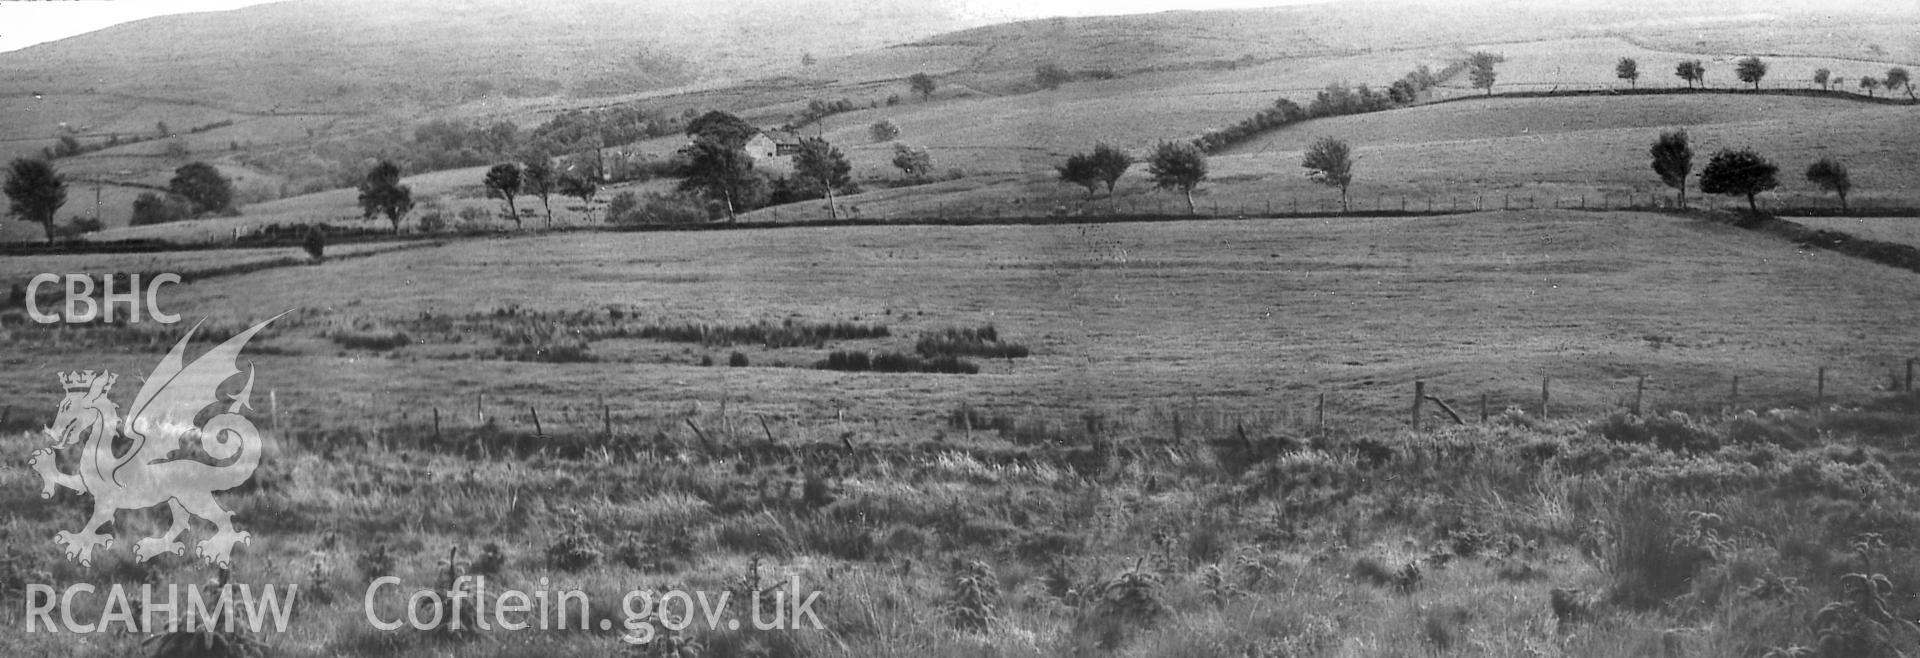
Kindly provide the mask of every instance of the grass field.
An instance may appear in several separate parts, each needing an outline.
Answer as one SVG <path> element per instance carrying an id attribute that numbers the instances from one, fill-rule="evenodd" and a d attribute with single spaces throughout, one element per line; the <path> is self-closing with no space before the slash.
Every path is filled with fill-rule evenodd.
<path id="1" fill-rule="evenodd" d="M 676 586 L 745 592 L 794 575 L 822 595 L 823 632 L 688 631 L 703 655 L 1247 655 L 1412 655 L 1459 650 L 1577 656 L 1643 656 L 1665 641 L 1735 655 L 1814 639 L 1796 620 L 1838 594 L 1838 574 L 1859 568 L 1845 542 L 1865 531 L 1887 538 L 1869 556 L 1904 589 L 1918 584 L 1903 502 L 1911 500 L 1911 416 L 1894 407 L 1720 417 L 1730 377 L 1741 376 L 1740 406 L 1810 407 L 1815 369 L 1827 366 L 1827 401 L 1874 401 L 1898 362 L 1917 352 L 1913 275 L 1688 216 L 1538 211 L 1407 219 L 1320 218 L 1090 226 L 805 228 L 719 233 L 553 235 L 460 240 L 443 246 L 201 280 L 169 290 L 162 305 L 219 333 L 297 306 L 243 356 L 259 372 L 254 415 L 271 439 L 259 489 L 222 495 L 257 541 L 241 549 L 238 582 L 296 582 L 336 597 L 302 605 L 289 634 L 264 636 L 285 656 L 497 656 L 623 652 L 614 632 L 489 632 L 474 638 L 368 628 L 359 600 L 373 574 L 403 579 L 373 601 L 384 619 L 403 609 L 398 591 L 434 586 L 450 546 L 473 560 L 498 543 L 493 586 L 584 588 L 596 600 L 591 617 L 619 620 L 618 596 L 628 588 Z M 102 367 L 139 376 L 183 327 L 44 328 L 7 311 L 1 384 L 8 455 L 26 455 L 57 396 L 55 370 Z M 839 373 L 804 368 L 829 349 L 906 350 L 928 331 L 989 325 L 1032 356 L 980 360 L 980 375 Z M 63 583 L 92 578 L 42 539 L 79 524 L 85 499 L 37 500 L 35 475 L 11 468 L 0 473 L 6 509 L 9 577 Z M 890 335 L 788 347 L 664 342 L 609 333 L 643 325 L 785 323 L 885 325 Z M 0 650 L 41 655 L 122 655 L 140 635 L 0 635 Z M 1413 380 L 1467 414 L 1471 426 L 1410 433 L 1404 419 Z M 114 552 L 104 563 L 114 581 L 199 582 L 206 570 L 171 557 L 141 566 Z M 1776 602 L 1733 595 L 1754 578 L 1797 577 L 1808 591 Z M 506 360 L 515 345 L 555 348 L 580 340 L 591 361 Z M 1618 416 L 1645 374 L 1650 418 Z M 124 512 L 123 540 L 157 529 L 162 519 Z M 1554 613 L 1549 589 L 1577 587 L 1579 613 Z M 1548 420 L 1536 408 L 1541 376 L 1553 378 Z M 1328 396 L 1326 438 L 1311 419 L 1320 393 Z M 193 266 L 198 255 L 155 256 L 155 267 Z M 1473 412 L 1484 393 L 1496 418 L 1482 427 Z M 356 342 L 397 332 L 408 336 L 378 348 Z M 752 364 L 701 366 L 738 351 Z M 1663 630 L 1691 624 L 1699 630 L 1674 641 Z M 28 269 L 88 266 L 35 260 Z M 1657 603 L 1683 594 L 1691 609 Z"/>

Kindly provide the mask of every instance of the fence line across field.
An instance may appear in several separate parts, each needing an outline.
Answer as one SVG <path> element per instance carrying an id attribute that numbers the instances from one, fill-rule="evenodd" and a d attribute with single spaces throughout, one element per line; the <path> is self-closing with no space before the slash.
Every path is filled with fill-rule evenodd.
<path id="1" fill-rule="evenodd" d="M 696 446 L 699 452 L 758 444 L 781 449 L 809 443 L 837 443 L 851 453 L 872 436 L 862 438 L 861 423 L 840 418 L 837 430 L 770 422 L 764 413 L 729 409 L 724 398 L 714 411 L 695 400 L 692 412 L 671 411 L 643 417 L 648 426 L 624 430 L 605 397 L 566 406 L 495 400 L 490 403 L 505 410 L 491 410 L 485 393 L 470 396 L 473 415 L 459 413 L 462 402 L 445 409 L 446 400 L 417 406 L 376 394 L 402 411 L 398 422 L 381 428 L 379 435 L 395 429 L 440 448 L 461 447 L 446 436 L 460 427 L 483 434 L 464 434 L 476 455 L 492 460 L 495 450 L 517 449 L 523 456 L 548 454 L 548 447 L 563 441 L 593 443 L 572 446 L 580 456 L 637 459 L 643 453 L 658 455 L 666 445 Z M 1493 422 L 1496 417 L 1518 412 L 1545 420 L 1565 414 L 1554 398 L 1566 380 L 1540 375 L 1537 396 L 1530 392 L 1498 396 L 1505 409 L 1493 409 L 1497 392 L 1481 386 L 1452 395 L 1426 378 L 1411 380 L 1408 414 L 1399 426 L 1425 432 L 1445 423 L 1460 426 Z M 1212 413 L 1231 420 L 1212 419 L 1214 430 L 1245 437 L 1244 417 L 1255 416 L 1324 438 L 1330 430 L 1329 407 L 1338 400 L 1325 389 L 1316 390 L 1303 410 L 1297 401 L 1247 410 L 1213 409 Z M 1821 415 L 1834 398 L 1835 367 L 1818 366 L 1808 372 L 1799 402 L 1784 403 Z M 1620 386 L 1617 404 L 1600 405 L 1635 417 L 1657 412 L 1658 402 L 1649 398 L 1649 374 L 1636 374 Z M 1206 424 L 1206 408 L 1197 406 L 1185 412 L 1177 405 L 1148 415 L 1171 413 L 1171 438 L 1181 442 L 1199 435 L 1194 428 Z M 1914 394 L 1917 358 L 1906 358 L 1903 371 L 1897 367 L 1886 372 L 1886 384 L 1851 391 Z M 1723 414 L 1743 410 L 1742 383 L 1753 384 L 1752 377 L 1729 376 L 1723 399 L 1709 404 L 1690 396 L 1688 408 L 1715 407 Z M 947 428 L 970 440 L 977 432 L 997 429 L 977 424 L 971 413 L 956 413 Z M 277 391 L 269 391 L 269 421 L 277 428 L 281 421 Z M 1103 432 L 1108 420 L 1085 420 L 1089 433 Z M 12 407 L 0 407 L 0 424 L 14 415 Z M 1580 413 L 1591 415 L 1593 404 L 1586 404 Z M 819 440 L 838 432 L 838 441 Z M 416 422 L 407 411 L 422 412 Z M 301 440 L 297 429 L 290 439 Z M 1749 393 L 1748 403 L 1759 401 Z"/>

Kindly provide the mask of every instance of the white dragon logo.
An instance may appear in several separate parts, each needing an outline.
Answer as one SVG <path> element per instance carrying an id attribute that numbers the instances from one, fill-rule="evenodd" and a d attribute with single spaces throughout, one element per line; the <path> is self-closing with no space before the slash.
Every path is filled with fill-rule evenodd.
<path id="1" fill-rule="evenodd" d="M 238 412 L 248 408 L 254 377 L 250 366 L 244 386 L 223 410 L 196 428 L 195 418 L 221 401 L 219 386 L 240 373 L 236 363 L 240 350 L 254 335 L 283 314 L 244 330 L 187 365 L 184 351 L 198 324 L 179 340 L 142 385 L 123 424 L 116 405 L 107 396 L 118 375 L 91 371 L 60 374 L 65 393 L 53 425 L 42 431 L 52 442 L 50 448 L 34 451 L 28 464 L 43 478 L 42 498 L 51 498 L 60 486 L 93 496 L 93 514 L 80 533 L 60 531 L 54 541 L 63 547 L 66 556 L 90 567 L 95 547 L 112 548 L 114 536 L 97 532 L 118 510 L 147 508 L 167 502 L 172 515 L 171 527 L 161 536 L 141 539 L 134 547 L 136 562 L 167 553 L 182 555 L 186 546 L 174 540 L 189 527 L 190 514 L 214 523 L 218 532 L 198 544 L 196 553 L 208 563 L 229 568 L 234 544 L 250 542 L 251 534 L 234 530 L 231 512 L 222 508 L 211 494 L 246 483 L 261 461 L 261 439 L 255 426 Z M 76 446 L 74 474 L 60 471 L 56 451 Z M 192 437 L 199 450 L 184 449 L 183 439 Z"/>

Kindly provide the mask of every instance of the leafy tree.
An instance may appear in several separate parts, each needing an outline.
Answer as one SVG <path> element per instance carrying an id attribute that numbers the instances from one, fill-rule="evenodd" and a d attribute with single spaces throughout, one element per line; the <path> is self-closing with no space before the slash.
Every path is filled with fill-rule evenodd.
<path id="1" fill-rule="evenodd" d="M 1147 160 L 1149 176 L 1158 188 L 1178 190 L 1184 194 L 1191 214 L 1196 212 L 1192 196 L 1193 191 L 1208 175 L 1206 158 L 1196 145 L 1188 142 L 1159 142 Z"/>
<path id="2" fill-rule="evenodd" d="M 1637 79 L 1639 75 L 1637 63 L 1635 59 L 1622 57 L 1617 63 L 1615 69 L 1616 77 L 1630 81 L 1630 86 L 1637 87 Z"/>
<path id="3" fill-rule="evenodd" d="M 894 148 L 894 157 L 891 164 L 916 180 L 923 180 L 931 174 L 934 165 L 930 154 L 925 148 L 913 146 L 906 144 L 896 144 Z"/>
<path id="4" fill-rule="evenodd" d="M 211 212 L 223 212 L 231 209 L 233 194 L 229 181 L 212 165 L 202 162 L 193 162 L 175 169 L 175 174 L 169 182 L 169 190 L 193 203 L 195 215 Z"/>
<path id="5" fill-rule="evenodd" d="M 899 137 L 900 129 L 889 119 L 883 119 L 873 123 L 869 127 L 869 134 L 873 142 L 884 142 L 891 141 Z"/>
<path id="6" fill-rule="evenodd" d="M 521 221 L 515 202 L 515 198 L 522 190 L 522 172 L 519 166 L 513 163 L 501 163 L 490 168 L 485 176 L 483 183 L 488 191 L 489 196 L 499 196 L 505 199 L 510 218 L 520 227 Z"/>
<path id="7" fill-rule="evenodd" d="M 802 139 L 799 152 L 794 156 L 795 178 L 808 193 L 824 193 L 829 203 L 830 218 L 838 219 L 835 191 L 858 191 L 851 175 L 851 164 L 838 149 L 822 138 L 813 137 Z"/>
<path id="8" fill-rule="evenodd" d="M 556 185 L 557 190 L 561 195 L 580 199 L 583 204 L 591 205 L 596 194 L 598 185 L 593 176 L 584 176 L 566 172 L 558 177 Z"/>
<path id="9" fill-rule="evenodd" d="M 1063 182 L 1084 187 L 1087 191 L 1087 198 L 1092 199 L 1094 193 L 1100 185 L 1100 173 L 1090 154 L 1072 154 L 1064 164 L 1056 167 L 1059 179 Z"/>
<path id="10" fill-rule="evenodd" d="M 1345 142 L 1329 137 L 1322 137 L 1314 142 L 1304 156 L 1302 166 L 1309 170 L 1307 176 L 1316 183 L 1340 189 L 1342 212 L 1349 210 L 1348 188 L 1352 180 L 1352 161 L 1350 148 Z"/>
<path id="11" fill-rule="evenodd" d="M 1823 189 L 1838 194 L 1843 210 L 1847 209 L 1847 196 L 1851 188 L 1849 173 L 1845 165 L 1829 158 L 1822 158 L 1809 166 L 1805 173 L 1805 178 Z"/>
<path id="12" fill-rule="evenodd" d="M 687 160 L 686 177 L 679 186 L 680 191 L 696 193 L 724 203 L 728 221 L 736 221 L 737 208 L 748 205 L 753 186 L 759 182 L 752 168 L 752 158 L 737 144 L 731 142 L 722 134 L 701 134 L 679 152 Z"/>
<path id="13" fill-rule="evenodd" d="M 1035 84 L 1044 89 L 1052 90 L 1072 80 L 1072 74 L 1055 64 L 1049 63 L 1037 67 L 1034 76 Z"/>
<path id="14" fill-rule="evenodd" d="M 1670 132 L 1663 132 L 1651 147 L 1652 168 L 1666 185 L 1678 190 L 1678 203 L 1681 208 L 1686 208 L 1686 182 L 1691 173 L 1691 161 L 1693 153 L 1689 145 L 1688 135 L 1684 129 Z"/>
<path id="15" fill-rule="evenodd" d="M 929 75 L 923 72 L 914 74 L 908 79 L 911 92 L 922 95 L 923 101 L 931 97 L 930 96 L 937 88 L 937 82 Z"/>
<path id="16" fill-rule="evenodd" d="M 550 163 L 543 159 L 536 159 L 526 163 L 522 171 L 522 190 L 526 193 L 537 197 L 542 203 L 546 219 L 546 228 L 552 229 L 552 215 L 549 198 L 556 188 L 555 173 Z"/>
<path id="17" fill-rule="evenodd" d="M 1111 197 L 1117 182 L 1130 168 L 1134 162 L 1132 156 L 1121 150 L 1104 143 L 1100 143 L 1095 146 L 1091 156 L 1095 169 Z"/>
<path id="18" fill-rule="evenodd" d="M 1699 60 L 1687 60 L 1679 63 L 1676 67 L 1675 75 L 1688 82 L 1688 88 L 1693 88 L 1695 82 L 1703 82 L 1705 71 L 1704 64 Z"/>
<path id="19" fill-rule="evenodd" d="M 1736 76 L 1742 81 L 1752 84 L 1755 91 L 1759 90 L 1759 83 L 1768 71 L 1768 65 L 1757 57 L 1749 56 L 1738 61 L 1736 65 Z"/>
<path id="20" fill-rule="evenodd" d="M 690 138 L 711 137 L 732 148 L 740 148 L 761 131 L 736 115 L 715 109 L 693 119 L 685 127 L 685 134 Z"/>
<path id="21" fill-rule="evenodd" d="M 1700 190 L 1705 193 L 1732 196 L 1744 195 L 1749 202 L 1750 210 L 1757 214 L 1756 194 L 1776 188 L 1778 167 L 1750 149 L 1723 150 L 1715 154 L 1703 170 L 1700 179 Z"/>
<path id="22" fill-rule="evenodd" d="M 67 189 L 64 179 L 50 162 L 36 159 L 18 158 L 11 161 L 3 190 L 10 201 L 10 213 L 26 221 L 40 224 L 45 232 L 49 243 L 53 243 L 55 236 L 54 223 L 55 213 L 65 204 Z"/>
<path id="23" fill-rule="evenodd" d="M 1910 98 L 1915 98 L 1915 93 L 1913 88 L 1909 71 L 1902 67 L 1892 67 L 1886 73 L 1882 81 L 1886 88 L 1891 92 L 1905 88 Z"/>
<path id="24" fill-rule="evenodd" d="M 324 230 L 319 224 L 310 225 L 301 245 L 309 255 L 311 259 L 317 262 L 323 259 L 326 242 Z"/>
<path id="25" fill-rule="evenodd" d="M 152 192 L 142 192 L 132 203 L 132 212 L 129 225 L 139 226 L 166 223 L 188 219 L 192 214 L 191 204 L 171 194 L 159 194 Z"/>
<path id="26" fill-rule="evenodd" d="M 1860 88 L 1866 90 L 1867 94 L 1872 98 L 1874 90 L 1881 85 L 1881 81 L 1871 76 L 1862 76 L 1859 80 L 1858 84 Z"/>
<path id="27" fill-rule="evenodd" d="M 1823 90 L 1829 89 L 1829 84 L 1831 73 L 1829 69 L 1823 68 L 1815 69 L 1813 76 L 1813 81 L 1821 86 Z"/>
<path id="28" fill-rule="evenodd" d="M 1503 60 L 1502 56 L 1484 51 L 1476 51 L 1469 57 L 1469 76 L 1473 87 L 1484 89 L 1489 96 L 1497 76 L 1494 65 Z"/>
<path id="29" fill-rule="evenodd" d="M 404 217 L 412 208 L 411 190 L 408 186 L 400 184 L 401 172 L 398 166 L 389 161 L 382 160 L 373 167 L 358 188 L 358 201 L 363 211 L 363 218 L 372 219 L 376 214 L 386 216 L 392 224 L 397 235 Z"/>

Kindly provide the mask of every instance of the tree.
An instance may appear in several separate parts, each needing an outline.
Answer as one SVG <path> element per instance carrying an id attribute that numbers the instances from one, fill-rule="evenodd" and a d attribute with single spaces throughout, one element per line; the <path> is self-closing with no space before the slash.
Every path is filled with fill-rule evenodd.
<path id="1" fill-rule="evenodd" d="M 732 148 L 741 148 L 755 135 L 759 133 L 759 129 L 737 116 L 723 111 L 713 110 L 693 119 L 686 125 L 685 134 L 690 138 L 711 137 Z"/>
<path id="2" fill-rule="evenodd" d="M 1107 189 L 1110 198 L 1112 197 L 1116 183 L 1130 168 L 1134 162 L 1132 156 L 1121 150 L 1104 143 L 1097 143 L 1091 155 L 1095 169 Z"/>
<path id="3" fill-rule="evenodd" d="M 571 173 L 559 175 L 556 185 L 557 190 L 561 195 L 580 199 L 583 204 L 591 205 L 597 192 L 597 186 L 596 177 L 578 175 Z"/>
<path id="4" fill-rule="evenodd" d="M 1637 87 L 1637 79 L 1639 76 L 1637 61 L 1631 58 L 1622 58 L 1616 63 L 1615 72 L 1618 78 L 1630 81 L 1630 86 Z"/>
<path id="5" fill-rule="evenodd" d="M 1867 94 L 1871 97 L 1873 96 L 1873 91 L 1881 85 L 1881 81 L 1871 76 L 1862 76 L 1859 80 L 1858 84 L 1860 88 L 1866 90 Z"/>
<path id="6" fill-rule="evenodd" d="M 1072 74 L 1055 64 L 1050 63 L 1036 67 L 1034 78 L 1036 84 L 1043 89 L 1053 90 L 1072 80 Z"/>
<path id="7" fill-rule="evenodd" d="M 1749 56 L 1738 61 L 1736 65 L 1736 75 L 1741 81 L 1752 84 L 1755 91 L 1759 90 L 1759 84 L 1769 68 L 1766 63 L 1757 57 Z"/>
<path id="8" fill-rule="evenodd" d="M 401 172 L 398 166 L 389 161 L 382 160 L 373 167 L 358 188 L 358 201 L 363 211 L 363 218 L 370 219 L 377 215 L 385 215 L 393 225 L 395 234 L 399 233 L 400 226 L 404 217 L 412 208 L 411 190 L 408 186 L 400 184 Z"/>
<path id="9" fill-rule="evenodd" d="M 10 213 L 26 221 L 40 224 L 45 232 L 48 242 L 52 243 L 55 238 L 54 222 L 55 214 L 65 204 L 67 189 L 64 179 L 50 162 L 36 159 L 18 158 L 11 161 L 3 190 L 10 201 Z"/>
<path id="10" fill-rule="evenodd" d="M 515 196 L 521 192 L 522 174 L 520 167 L 513 163 L 501 163 L 490 168 L 484 178 L 483 183 L 489 195 L 503 197 L 506 202 L 509 216 L 516 224 L 517 228 L 521 226 L 521 221 L 515 202 Z"/>
<path id="11" fill-rule="evenodd" d="M 170 193 L 161 194 L 152 192 L 142 192 L 132 203 L 130 225 L 139 226 L 166 223 L 188 219 L 192 214 L 191 204 Z"/>
<path id="12" fill-rule="evenodd" d="M 737 207 L 747 205 L 749 189 L 757 182 L 752 167 L 752 159 L 739 145 L 731 143 L 723 136 L 709 134 L 696 137 L 693 142 L 681 150 L 679 155 L 687 161 L 686 177 L 679 186 L 680 191 L 696 193 L 724 203 L 729 222 L 736 220 Z"/>
<path id="13" fill-rule="evenodd" d="M 1915 98 L 1915 93 L 1911 82 L 1911 78 L 1908 70 L 1902 67 L 1892 67 L 1887 72 L 1882 80 L 1886 88 L 1891 92 L 1904 88 L 1911 99 Z"/>
<path id="14" fill-rule="evenodd" d="M 1822 158 L 1809 166 L 1804 174 L 1806 179 L 1824 189 L 1837 194 L 1843 210 L 1847 209 L 1847 196 L 1851 188 L 1849 173 L 1845 165 L 1829 158 Z"/>
<path id="15" fill-rule="evenodd" d="M 1100 174 L 1090 154 L 1072 154 L 1064 164 L 1056 167 L 1059 179 L 1063 182 L 1084 187 L 1087 191 L 1087 197 L 1090 201 L 1100 184 Z"/>
<path id="16" fill-rule="evenodd" d="M 1686 208 L 1686 182 L 1691 172 L 1691 161 L 1693 154 L 1689 144 L 1688 135 L 1684 129 L 1670 132 L 1663 132 L 1650 149 L 1653 170 L 1658 174 L 1664 184 L 1678 191 L 1678 205 L 1682 208 Z"/>
<path id="17" fill-rule="evenodd" d="M 851 176 L 851 165 L 840 151 L 821 137 L 802 138 L 799 151 L 794 157 L 795 177 L 805 190 L 811 193 L 824 193 L 828 201 L 830 218 L 838 219 L 835 191 L 854 190 L 856 186 Z"/>
<path id="18" fill-rule="evenodd" d="M 1308 178 L 1323 185 L 1338 188 L 1341 194 L 1341 205 L 1343 213 L 1349 209 L 1348 188 L 1352 180 L 1352 161 L 1350 148 L 1345 142 L 1329 137 L 1322 137 L 1314 142 L 1306 153 L 1301 164 L 1308 170 Z"/>
<path id="19" fill-rule="evenodd" d="M 869 127 L 869 133 L 873 142 L 884 142 L 891 141 L 899 137 L 900 129 L 889 119 L 883 119 L 873 123 Z"/>
<path id="20" fill-rule="evenodd" d="M 1159 142 L 1147 160 L 1149 176 L 1157 188 L 1178 190 L 1184 194 L 1191 214 L 1195 212 L 1192 194 L 1194 189 L 1207 178 L 1207 163 L 1204 154 L 1192 142 Z"/>
<path id="21" fill-rule="evenodd" d="M 1823 68 L 1815 69 L 1813 76 L 1813 81 L 1821 86 L 1823 90 L 1829 89 L 1829 84 L 1831 73 L 1829 69 Z"/>
<path id="22" fill-rule="evenodd" d="M 930 175 L 933 167 L 933 162 L 930 154 L 926 149 L 906 144 L 896 144 L 894 148 L 894 157 L 891 164 L 916 180 L 923 180 Z"/>
<path id="23" fill-rule="evenodd" d="M 317 262 L 323 260 L 326 243 L 324 230 L 319 224 L 310 225 L 302 244 L 303 248 L 309 255 L 311 259 Z"/>
<path id="24" fill-rule="evenodd" d="M 1700 179 L 1700 190 L 1705 193 L 1732 196 L 1744 195 L 1749 202 L 1750 210 L 1757 214 L 1756 194 L 1778 187 L 1777 167 L 1750 149 L 1723 150 L 1715 154 L 1703 170 Z"/>
<path id="25" fill-rule="evenodd" d="M 1499 55 L 1483 51 L 1476 51 L 1469 57 L 1469 75 L 1473 87 L 1486 90 L 1487 95 L 1491 95 L 1491 89 L 1496 79 L 1495 65 L 1504 59 Z"/>
<path id="26" fill-rule="evenodd" d="M 1703 82 L 1705 71 L 1704 64 L 1699 60 L 1687 60 L 1679 63 L 1676 67 L 1675 75 L 1688 82 L 1688 88 L 1693 88 L 1695 82 Z"/>
<path id="27" fill-rule="evenodd" d="M 929 99 L 931 94 L 937 89 L 937 84 L 933 77 L 923 72 L 913 74 L 908 80 L 911 91 L 922 96 L 923 101 Z"/>
<path id="28" fill-rule="evenodd" d="M 193 203 L 195 216 L 211 212 L 222 212 L 230 210 L 233 194 L 229 181 L 213 166 L 204 162 L 193 162 L 177 168 L 173 177 L 169 182 L 169 190 Z"/>
<path id="29" fill-rule="evenodd" d="M 526 163 L 522 171 L 522 190 L 527 194 L 535 196 L 541 201 L 546 219 L 546 228 L 552 229 L 552 215 L 549 198 L 555 190 L 555 173 L 550 163 L 543 159 L 537 159 Z"/>

